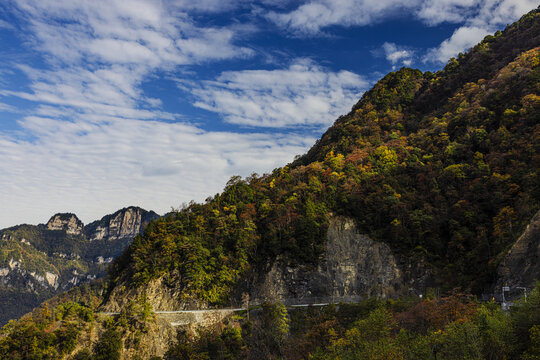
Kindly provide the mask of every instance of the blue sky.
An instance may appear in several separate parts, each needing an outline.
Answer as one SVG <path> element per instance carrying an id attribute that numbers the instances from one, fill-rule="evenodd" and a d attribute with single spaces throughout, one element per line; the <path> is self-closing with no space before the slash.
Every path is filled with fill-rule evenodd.
<path id="1" fill-rule="evenodd" d="M 136 205 L 162 213 L 191 200 L 200 201 L 220 191 L 230 176 L 269 172 L 305 152 L 339 115 L 347 113 L 365 91 L 387 72 L 406 66 L 432 71 L 442 68 L 447 60 L 539 5 L 536 0 L 310 0 L 235 0 L 4 0 L 0 8 L 0 228 L 21 223 L 43 223 L 55 212 L 74 212 L 86 223 L 128 205 Z"/>

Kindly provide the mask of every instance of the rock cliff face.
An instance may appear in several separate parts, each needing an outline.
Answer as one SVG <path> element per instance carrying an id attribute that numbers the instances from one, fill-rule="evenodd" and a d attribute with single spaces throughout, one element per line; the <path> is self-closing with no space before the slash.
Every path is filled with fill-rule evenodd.
<path id="1" fill-rule="evenodd" d="M 129 207 L 120 210 L 97 221 L 91 223 L 84 227 L 84 231 L 88 244 L 88 249 L 85 255 L 91 261 L 98 263 L 110 263 L 115 257 L 119 256 L 126 247 L 132 242 L 133 238 L 143 230 L 150 221 L 159 217 L 154 211 L 147 211 L 137 207 Z"/>
<path id="2" fill-rule="evenodd" d="M 372 296 L 386 298 L 406 294 L 410 291 L 422 294 L 431 280 L 431 270 L 422 266 L 422 261 L 415 262 L 414 266 L 410 263 L 405 263 L 393 253 L 388 245 L 374 241 L 365 235 L 359 233 L 353 220 L 347 217 L 331 217 L 327 237 L 325 257 L 317 267 L 293 264 L 283 259 L 278 259 L 273 263 L 268 272 L 255 279 L 255 290 L 251 292 L 255 302 L 261 302 L 267 299 L 281 299 L 288 304 L 301 303 L 355 301 Z"/>
<path id="3" fill-rule="evenodd" d="M 104 276 L 107 265 L 127 247 L 135 236 L 141 232 L 150 220 L 159 217 L 156 213 L 135 207 L 130 207 L 118 211 L 86 226 L 74 214 L 68 213 L 55 214 L 45 225 L 23 225 L 0 230 L 0 309 L 0 326 L 8 320 L 20 316 L 47 299 L 78 284 Z"/>
<path id="4" fill-rule="evenodd" d="M 524 287 L 530 289 L 534 286 L 535 281 L 540 280 L 540 210 L 534 216 L 524 232 L 514 244 L 498 268 L 497 273 L 497 279 L 492 291 L 496 294 L 500 293 L 502 286 L 509 286 L 511 290 L 508 297 L 521 296 L 522 290 L 516 287 Z"/>
<path id="5" fill-rule="evenodd" d="M 145 226 L 149 221 L 158 217 L 156 213 L 146 211 L 140 208 L 134 207 L 124 209 L 120 210 L 111 215 L 107 215 L 101 220 L 93 222 L 85 227 L 85 232 L 89 241 L 104 240 L 112 241 L 125 238 L 132 238 L 138 234 Z"/>
<path id="6" fill-rule="evenodd" d="M 52 217 L 51 218 L 46 225 L 48 230 L 57 231 L 64 231 L 68 234 L 75 235 L 80 235 L 82 232 L 84 227 L 83 223 L 79 220 L 75 214 L 67 213 L 57 214 Z"/>

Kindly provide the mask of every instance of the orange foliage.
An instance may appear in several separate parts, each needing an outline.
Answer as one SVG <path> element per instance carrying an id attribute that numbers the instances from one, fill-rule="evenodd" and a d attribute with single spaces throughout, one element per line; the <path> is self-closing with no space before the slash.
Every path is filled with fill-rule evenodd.
<path id="1" fill-rule="evenodd" d="M 468 321 L 476 314 L 478 306 L 476 302 L 472 301 L 469 296 L 461 294 L 457 294 L 432 300 L 428 299 L 417 304 L 409 310 L 396 315 L 397 320 L 403 328 L 413 331 L 424 333 L 429 329 L 442 329 L 446 325 L 452 322 L 464 322 Z"/>

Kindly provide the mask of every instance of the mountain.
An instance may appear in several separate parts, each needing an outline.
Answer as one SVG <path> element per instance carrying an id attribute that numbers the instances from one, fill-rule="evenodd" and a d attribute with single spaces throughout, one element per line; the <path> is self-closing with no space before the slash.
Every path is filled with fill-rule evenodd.
<path id="1" fill-rule="evenodd" d="M 540 12 L 538 8 L 448 63 L 443 70 L 433 73 L 404 68 L 386 75 L 301 158 L 267 175 L 231 178 L 221 193 L 151 222 L 110 267 L 107 281 L 76 288 L 50 301 L 5 330 L 0 341 L 0 354 L 20 354 L 29 342 L 19 334 L 31 334 L 36 349 L 53 358 L 122 358 L 162 356 L 169 358 L 283 358 L 286 350 L 291 358 L 342 358 L 364 358 L 353 351 L 383 355 L 379 358 L 483 358 L 533 358 L 540 338 L 540 289 L 533 291 L 530 302 L 519 306 L 512 317 L 505 316 L 494 304 L 478 305 L 467 294 L 480 294 L 497 282 L 505 265 L 528 274 L 528 279 L 539 278 L 534 269 L 520 269 L 520 258 L 536 239 L 534 215 L 540 210 L 540 138 Z M 252 319 L 241 314 L 224 321 L 215 313 L 201 322 L 216 326 L 210 333 L 187 326 L 176 334 L 170 322 L 153 315 L 151 310 L 173 310 L 236 306 L 247 301 L 262 307 L 254 310 Z M 311 304 L 315 302 L 357 302 L 317 310 L 313 307 L 287 314 L 286 304 Z M 62 231 L 80 232 L 77 220 L 63 214 Z M 98 311 L 119 313 L 112 318 Z"/>
<path id="2" fill-rule="evenodd" d="M 487 37 L 468 53 L 450 61 L 442 71 L 433 74 L 405 68 L 387 75 L 362 97 L 350 113 L 339 118 L 306 155 L 287 166 L 266 175 L 231 179 L 221 194 L 150 224 L 144 235 L 136 240 L 114 265 L 112 299 L 128 298 L 127 294 L 161 282 L 164 293 L 177 300 L 177 305 L 188 304 L 199 306 L 226 304 L 244 292 L 260 297 L 259 289 L 266 289 L 267 275 L 291 285 L 294 290 L 277 289 L 275 295 L 301 298 L 341 296 L 359 296 L 364 293 L 382 296 L 395 296 L 409 291 L 424 292 L 426 287 L 437 287 L 444 291 L 458 287 L 479 294 L 495 279 L 497 266 L 539 208 L 539 144 L 538 47 L 540 40 L 538 13 L 534 11 L 500 33 Z M 338 234 L 344 220 L 348 226 L 331 248 L 343 247 L 353 265 L 362 257 L 374 262 L 363 270 L 361 266 L 339 266 L 341 262 L 327 246 L 328 235 Z M 371 273 L 370 282 L 358 281 L 356 285 L 343 290 L 331 283 L 337 271 L 355 281 Z M 382 252 L 393 255 L 378 259 L 368 254 L 355 254 L 354 249 L 369 249 L 371 241 L 379 244 Z M 322 278 L 311 285 L 305 283 L 315 278 Z"/>
<path id="3" fill-rule="evenodd" d="M 3 310 L 0 316 L 0 324 L 4 324 L 10 319 L 21 316 L 47 299 L 78 284 L 105 276 L 106 265 L 120 254 L 143 229 L 152 220 L 158 217 L 156 213 L 136 207 L 129 207 L 118 211 L 86 226 L 74 214 L 66 213 L 53 215 L 47 224 L 34 225 L 22 225 L 0 230 L 0 303 Z"/>

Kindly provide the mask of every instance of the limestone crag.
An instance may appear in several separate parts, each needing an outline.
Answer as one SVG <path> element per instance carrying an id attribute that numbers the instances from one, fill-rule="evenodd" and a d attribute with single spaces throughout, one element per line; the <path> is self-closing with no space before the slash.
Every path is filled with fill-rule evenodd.
<path id="1" fill-rule="evenodd" d="M 127 238 L 132 238 L 138 234 L 141 230 L 149 221 L 158 217 L 157 213 L 149 212 L 137 207 L 130 207 L 118 211 L 111 215 L 109 215 L 100 220 L 86 226 L 85 231 L 89 240 L 93 241 L 106 239 L 110 241 Z"/>
<path id="2" fill-rule="evenodd" d="M 79 235 L 82 233 L 84 226 L 82 222 L 78 219 L 76 215 L 69 213 L 63 213 L 61 214 L 57 214 L 52 217 L 51 218 L 46 225 L 48 230 L 59 231 L 65 230 L 67 234 L 74 235 Z"/>
<path id="3" fill-rule="evenodd" d="M 522 291 L 517 287 L 522 287 L 530 289 L 534 286 L 535 281 L 540 280 L 540 211 L 534 215 L 524 232 L 514 244 L 506 256 L 497 269 L 497 278 L 492 290 L 496 294 L 500 292 L 502 286 L 509 286 L 511 290 L 509 294 L 507 294 L 509 298 L 520 296 Z"/>
<path id="4" fill-rule="evenodd" d="M 24 268 L 24 264 L 22 260 L 14 261 L 16 260 L 11 259 L 7 267 L 0 268 L 0 280 L 1 284 L 10 287 L 22 284 L 17 284 L 17 282 L 23 282 L 23 287 L 27 290 L 35 290 L 41 288 L 49 288 L 55 290 L 60 286 L 59 275 L 49 271 L 35 272 L 37 271 L 29 271 Z"/>
<path id="5" fill-rule="evenodd" d="M 410 288 L 416 293 L 423 293 L 431 278 L 431 271 L 420 263 L 412 264 L 397 257 L 387 244 L 373 241 L 367 236 L 359 233 L 353 220 L 348 218 L 337 216 L 331 218 L 327 235 L 325 257 L 316 268 L 308 265 L 297 265 L 279 257 L 271 266 L 269 271 L 254 279 L 255 288 L 250 291 L 255 302 L 261 302 L 267 299 L 279 299 L 288 304 L 299 304 L 323 302 L 356 301 L 371 296 L 386 298 L 408 293 Z"/>

